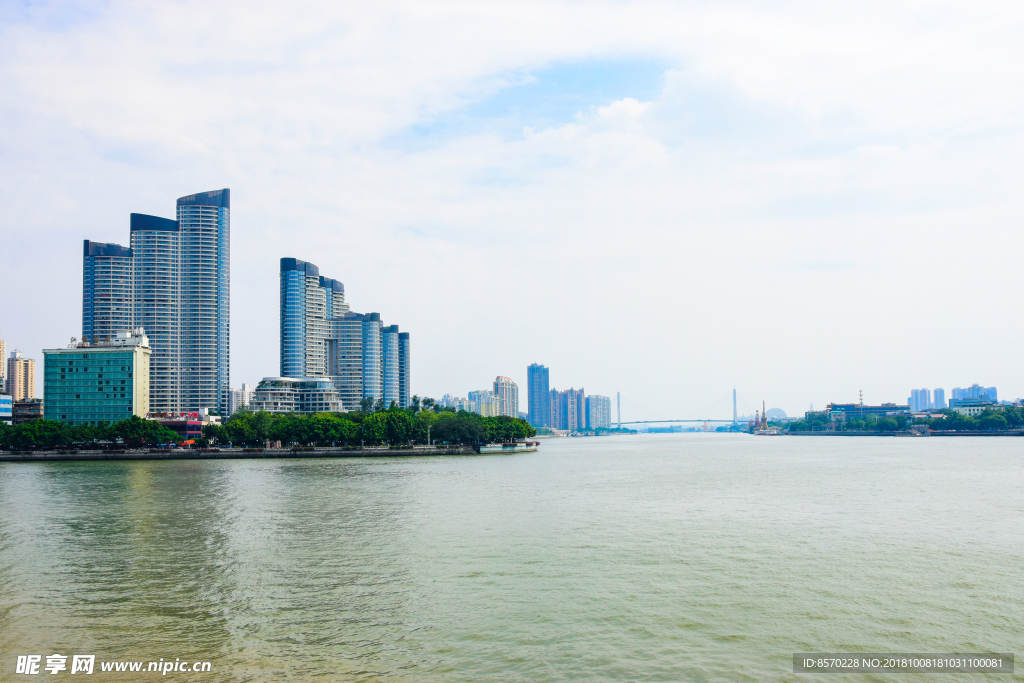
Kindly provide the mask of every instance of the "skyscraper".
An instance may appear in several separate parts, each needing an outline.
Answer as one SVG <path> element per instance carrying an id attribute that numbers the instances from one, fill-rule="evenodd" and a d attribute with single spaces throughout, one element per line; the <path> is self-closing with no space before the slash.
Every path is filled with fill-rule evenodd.
<path id="1" fill-rule="evenodd" d="M 592 430 L 600 428 L 610 428 L 611 424 L 610 417 L 610 398 L 598 395 L 585 396 L 586 412 L 586 428 Z"/>
<path id="2" fill-rule="evenodd" d="M 518 388 L 516 383 L 510 378 L 502 376 L 497 376 L 494 382 L 494 393 L 498 399 L 499 411 L 499 415 L 504 415 L 514 417 L 518 417 Z"/>
<path id="3" fill-rule="evenodd" d="M 224 189 L 185 196 L 177 199 L 177 217 L 179 226 L 181 343 L 181 386 L 182 404 L 188 411 L 216 407 L 223 413 L 227 412 L 229 399 L 230 335 L 230 190 Z"/>
<path id="4" fill-rule="evenodd" d="M 919 412 L 928 410 L 932 407 L 931 396 L 931 391 L 928 389 L 916 389 L 911 392 L 908 403 L 912 411 Z"/>
<path id="5" fill-rule="evenodd" d="M 399 407 L 404 408 L 408 408 L 411 404 L 410 380 L 411 374 L 410 339 L 410 334 L 407 332 L 400 332 L 398 336 L 399 342 L 399 354 L 398 358 L 399 364 Z"/>
<path id="6" fill-rule="evenodd" d="M 940 410 L 947 407 L 945 398 L 944 389 L 940 388 L 936 388 L 933 393 L 933 401 L 932 408 Z"/>
<path id="7" fill-rule="evenodd" d="M 4 360 L 6 356 L 6 345 L 4 340 L 0 338 L 0 394 L 4 393 L 6 389 L 6 369 Z"/>
<path id="8" fill-rule="evenodd" d="M 997 402 L 997 391 L 996 387 L 983 387 L 975 383 L 966 389 L 962 388 L 953 388 L 951 398 L 955 400 L 977 400 Z"/>
<path id="9" fill-rule="evenodd" d="M 584 389 L 576 390 L 570 388 L 569 390 L 559 391 L 552 389 L 550 394 L 551 398 L 552 427 L 556 429 L 573 431 L 584 429 L 586 425 L 586 409 Z"/>
<path id="10" fill-rule="evenodd" d="M 528 366 L 528 422 L 535 427 L 551 427 L 551 396 L 549 382 L 549 369 L 543 365 L 535 363 Z"/>
<path id="11" fill-rule="evenodd" d="M 132 329 L 134 325 L 134 281 L 131 249 L 115 244 L 98 243 L 84 240 L 83 285 L 82 341 L 99 342 L 115 338 L 117 333 Z"/>
<path id="12" fill-rule="evenodd" d="M 359 410 L 362 398 L 383 399 L 388 407 L 393 400 L 401 407 L 409 406 L 409 333 L 399 333 L 397 325 L 383 327 L 379 313 L 360 314 L 352 312 L 345 300 L 344 285 L 340 282 L 320 275 L 317 265 L 293 258 L 282 258 L 280 264 L 280 288 L 281 376 L 297 379 L 323 377 L 330 378 L 346 410 Z"/>
<path id="13" fill-rule="evenodd" d="M 382 348 L 382 390 L 385 407 L 389 407 L 394 403 L 397 407 L 399 403 L 399 333 L 397 324 L 381 328 Z"/>
<path id="14" fill-rule="evenodd" d="M 119 331 L 143 327 L 152 347 L 150 374 L 150 411 L 155 412 L 197 411 L 205 407 L 226 413 L 229 406 L 230 338 L 230 191 L 225 189 L 180 197 L 177 201 L 177 221 L 133 212 L 130 217 L 131 247 L 86 242 L 83 266 L 83 338 L 112 338 Z"/>
<path id="15" fill-rule="evenodd" d="M 181 402 L 180 379 L 180 340 L 179 241 L 177 221 L 142 214 L 132 213 L 130 223 L 134 281 L 134 324 L 144 329 L 149 340 L 152 352 L 150 359 L 150 411 L 156 413 L 179 412 L 184 408 Z"/>

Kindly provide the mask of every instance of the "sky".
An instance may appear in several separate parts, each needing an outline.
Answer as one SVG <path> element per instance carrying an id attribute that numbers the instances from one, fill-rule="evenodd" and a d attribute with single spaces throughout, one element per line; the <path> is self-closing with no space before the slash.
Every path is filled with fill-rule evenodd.
<path id="1" fill-rule="evenodd" d="M 42 363 L 42 351 L 81 335 L 82 239 L 128 244 L 131 211 L 174 218 L 175 198 L 200 191 L 231 188 L 231 386 L 279 374 L 278 259 L 300 257 L 345 284 L 348 303 L 412 334 L 412 392 L 435 397 L 489 387 L 498 374 L 516 379 L 525 411 L 527 364 L 546 364 L 554 387 L 610 396 L 622 393 L 622 420 L 730 417 L 734 386 L 746 413 L 765 402 L 793 414 L 834 402 L 905 402 L 912 388 L 995 385 L 1003 399 L 1024 395 L 1024 365 L 1009 361 L 1024 324 L 1016 309 L 1024 207 L 1024 6 L 1019 3 L 877 2 L 376 2 L 0 2 L 0 338 Z"/>

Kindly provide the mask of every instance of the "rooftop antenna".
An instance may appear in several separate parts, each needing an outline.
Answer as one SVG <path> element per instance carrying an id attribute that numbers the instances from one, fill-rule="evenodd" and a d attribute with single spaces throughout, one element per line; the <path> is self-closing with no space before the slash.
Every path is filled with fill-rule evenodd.
<path id="1" fill-rule="evenodd" d="M 860 406 L 863 407 L 863 392 L 862 390 L 863 389 L 859 390 L 859 396 L 860 398 L 859 403 L 860 401 Z"/>

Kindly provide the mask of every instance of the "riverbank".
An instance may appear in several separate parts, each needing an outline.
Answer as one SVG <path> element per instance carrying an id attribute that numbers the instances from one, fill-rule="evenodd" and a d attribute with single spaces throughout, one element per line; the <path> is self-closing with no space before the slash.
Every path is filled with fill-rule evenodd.
<path id="1" fill-rule="evenodd" d="M 506 446 L 500 445 L 469 446 L 419 447 L 398 449 L 388 448 L 332 448 L 260 449 L 256 448 L 212 449 L 165 449 L 40 451 L 0 452 L 0 462 L 114 461 L 139 460 L 197 460 L 222 459 L 321 458 L 411 457 L 457 455 L 485 455 L 519 453 L 537 451 L 538 445 L 517 444 Z"/>
<path id="2" fill-rule="evenodd" d="M 982 431 L 948 431 L 912 432 L 892 432 L 847 430 L 849 431 L 809 431 L 787 432 L 786 435 L 803 436 L 843 436 L 847 437 L 866 436 L 901 437 L 963 437 L 970 436 L 975 437 L 979 436 L 990 437 L 1017 437 L 1024 436 L 1024 430 Z"/>

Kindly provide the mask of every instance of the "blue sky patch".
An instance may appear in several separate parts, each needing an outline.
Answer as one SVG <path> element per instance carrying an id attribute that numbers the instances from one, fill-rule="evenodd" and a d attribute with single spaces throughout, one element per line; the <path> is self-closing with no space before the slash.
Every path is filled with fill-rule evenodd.
<path id="1" fill-rule="evenodd" d="M 641 59 L 617 59 L 559 63 L 532 70 L 502 74 L 501 79 L 505 84 L 489 94 L 457 110 L 446 112 L 410 126 L 384 143 L 390 147 L 410 147 L 429 146 L 440 139 L 483 132 L 497 132 L 508 137 L 520 137 L 524 127 L 544 128 L 562 125 L 571 121 L 580 113 L 628 97 L 644 102 L 658 97 L 664 84 L 664 74 L 671 65 L 663 60 Z"/>

